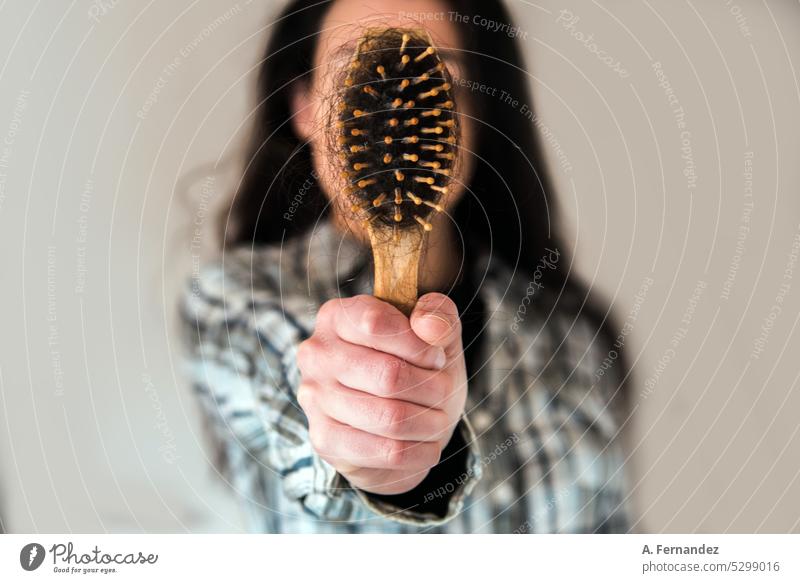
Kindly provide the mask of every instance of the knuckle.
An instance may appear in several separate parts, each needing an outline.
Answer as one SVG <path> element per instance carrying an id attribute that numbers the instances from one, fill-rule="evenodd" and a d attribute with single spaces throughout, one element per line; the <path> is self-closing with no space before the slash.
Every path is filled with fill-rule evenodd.
<path id="1" fill-rule="evenodd" d="M 394 440 L 385 440 L 383 455 L 385 462 L 391 467 L 400 467 L 405 465 L 409 457 L 408 446 L 405 442 Z"/>
<path id="2" fill-rule="evenodd" d="M 313 448 L 321 455 L 327 455 L 327 449 L 328 439 L 327 430 L 324 424 L 316 424 L 312 423 L 309 427 L 309 439 Z"/>
<path id="3" fill-rule="evenodd" d="M 307 414 L 312 407 L 315 399 L 314 391 L 315 387 L 308 383 L 302 383 L 298 389 L 297 396 L 297 400 L 301 407 Z"/>
<path id="4" fill-rule="evenodd" d="M 363 310 L 360 321 L 361 328 L 364 333 L 371 336 L 381 335 L 383 329 L 383 323 L 385 319 L 385 315 L 380 306 L 374 305 L 370 305 Z"/>
<path id="5" fill-rule="evenodd" d="M 321 370 L 319 364 L 324 351 L 325 347 L 318 334 L 316 334 L 301 342 L 298 346 L 296 355 L 298 367 L 302 373 L 307 376 L 315 374 Z"/>
<path id="6" fill-rule="evenodd" d="M 328 321 L 336 312 L 339 308 L 341 301 L 340 299 L 334 298 L 323 303 L 318 311 L 317 316 L 318 322 Z"/>
<path id="7" fill-rule="evenodd" d="M 418 455 L 420 463 L 427 469 L 433 468 L 440 462 L 441 452 L 437 443 L 426 442 L 419 444 L 419 450 Z"/>
<path id="8" fill-rule="evenodd" d="M 426 404 L 433 409 L 440 409 L 447 402 L 451 395 L 451 391 L 447 380 L 440 371 L 435 373 L 427 373 L 423 376 L 416 378 L 413 383 L 409 382 L 409 389 L 418 389 L 426 395 Z"/>
<path id="9" fill-rule="evenodd" d="M 377 369 L 375 373 L 378 388 L 384 394 L 390 395 L 401 389 L 403 378 L 403 369 L 401 360 L 395 357 L 387 356 L 381 358 L 374 363 Z"/>
<path id="10" fill-rule="evenodd" d="M 450 428 L 451 422 L 448 416 L 444 411 L 438 410 L 430 410 L 428 413 L 430 419 L 428 428 L 431 433 L 431 437 L 435 437 L 447 432 Z"/>
<path id="11" fill-rule="evenodd" d="M 309 339 L 302 341 L 297 348 L 297 363 L 299 368 L 304 372 L 308 369 L 308 366 L 312 360 L 312 353 L 314 349 L 312 345 L 313 340 L 309 338 Z"/>
<path id="12" fill-rule="evenodd" d="M 457 393 L 458 388 L 449 375 L 441 371 L 433 375 L 433 376 L 428 384 L 432 387 L 432 392 L 437 396 L 437 402 L 441 404 L 447 401 Z"/>
<path id="13" fill-rule="evenodd" d="M 391 402 L 382 407 L 379 413 L 379 424 L 382 429 L 389 430 L 390 433 L 397 434 L 401 434 L 407 429 L 409 424 L 408 417 L 408 408 L 400 402 Z"/>

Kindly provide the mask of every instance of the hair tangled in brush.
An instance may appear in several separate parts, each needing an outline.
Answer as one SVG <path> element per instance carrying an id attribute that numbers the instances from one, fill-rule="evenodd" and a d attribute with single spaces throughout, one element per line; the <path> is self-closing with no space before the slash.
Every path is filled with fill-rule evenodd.
<path id="1" fill-rule="evenodd" d="M 342 166 L 341 172 L 349 202 L 357 216 L 383 226 L 405 228 L 416 226 L 428 232 L 432 227 L 429 218 L 432 212 L 443 212 L 442 202 L 455 171 L 459 130 L 450 74 L 427 33 L 420 30 L 390 28 L 368 30 L 360 40 L 353 59 L 343 76 L 335 110 L 335 148 Z"/>

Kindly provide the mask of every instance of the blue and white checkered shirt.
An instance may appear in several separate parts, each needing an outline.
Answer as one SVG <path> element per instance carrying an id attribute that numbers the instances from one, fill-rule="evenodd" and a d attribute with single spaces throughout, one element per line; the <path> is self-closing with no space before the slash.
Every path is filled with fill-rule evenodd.
<path id="1" fill-rule="evenodd" d="M 568 316 L 557 309 L 540 314 L 530 278 L 484 256 L 475 269 L 482 277 L 478 290 L 484 313 L 481 347 L 470 369 L 467 405 L 457 436 L 459 454 L 434 484 L 425 483 L 401 497 L 376 496 L 354 488 L 311 448 L 307 420 L 295 397 L 300 378 L 296 360 L 297 345 L 312 333 L 319 305 L 332 298 L 371 292 L 368 252 L 325 221 L 310 233 L 281 245 L 231 249 L 193 277 L 181 304 L 183 326 L 189 347 L 188 372 L 208 423 L 222 476 L 247 508 L 253 532 L 385 533 L 437 532 L 460 533 L 626 532 L 628 528 L 625 482 L 618 423 L 608 404 L 619 383 L 616 376 L 602 373 L 606 352 L 597 341 L 596 329 L 584 315 Z"/>

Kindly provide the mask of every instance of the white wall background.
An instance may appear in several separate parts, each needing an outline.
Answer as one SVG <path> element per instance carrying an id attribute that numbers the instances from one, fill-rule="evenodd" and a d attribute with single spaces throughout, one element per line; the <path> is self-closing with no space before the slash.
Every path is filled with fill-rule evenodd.
<path id="1" fill-rule="evenodd" d="M 209 227 L 207 206 L 223 205 L 234 180 L 253 97 L 255 67 L 279 1 L 59 2 L 12 0 L 0 5 L 0 250 L 3 290 L 0 310 L 0 494 L 6 531 L 227 531 L 242 528 L 235 502 L 211 470 L 202 446 L 198 412 L 177 368 L 177 342 L 172 338 L 175 296 L 192 263 L 189 224 L 196 219 Z M 622 321 L 630 314 L 643 281 L 653 278 L 626 342 L 636 363 L 635 426 L 628 437 L 637 529 L 648 531 L 800 531 L 800 456 L 798 452 L 800 273 L 796 264 L 800 229 L 800 83 L 800 4 L 790 0 L 511 1 L 522 30 L 541 123 L 561 145 L 562 157 L 549 147 L 577 270 L 613 302 Z M 686 117 L 678 120 L 652 65 L 658 61 Z M 585 43 L 587 37 L 628 72 L 625 77 L 603 64 Z M 743 174 L 751 151 L 752 194 Z M 684 175 L 689 150 L 696 180 Z M 568 29 L 561 10 L 579 18 Z"/>

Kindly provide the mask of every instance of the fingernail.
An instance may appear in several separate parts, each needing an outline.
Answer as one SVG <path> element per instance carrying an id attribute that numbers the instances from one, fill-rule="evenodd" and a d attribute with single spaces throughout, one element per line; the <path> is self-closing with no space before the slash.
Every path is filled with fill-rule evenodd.
<path id="1" fill-rule="evenodd" d="M 435 319 L 444 323 L 447 327 L 449 329 L 451 324 L 450 321 L 445 318 L 444 317 L 434 313 L 429 313 L 425 315 L 425 318 L 430 318 Z"/>
<path id="2" fill-rule="evenodd" d="M 443 369 L 446 364 L 447 359 L 446 358 L 445 352 L 443 348 L 439 347 L 435 358 L 434 367 L 439 370 Z"/>

